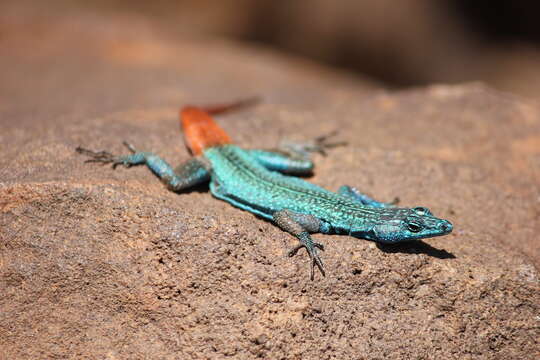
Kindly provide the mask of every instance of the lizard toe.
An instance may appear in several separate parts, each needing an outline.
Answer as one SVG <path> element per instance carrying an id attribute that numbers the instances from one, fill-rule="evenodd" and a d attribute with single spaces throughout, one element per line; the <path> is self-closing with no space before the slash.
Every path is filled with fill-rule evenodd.
<path id="1" fill-rule="evenodd" d="M 324 266 L 321 259 L 320 258 L 317 254 L 315 254 L 312 260 L 311 273 L 311 277 L 310 277 L 313 282 L 314 278 L 314 272 L 315 264 L 323 276 L 324 277 L 326 276 Z"/>
<path id="2" fill-rule="evenodd" d="M 306 245 L 302 244 L 300 245 L 299 245 L 295 247 L 288 252 L 288 256 L 291 257 L 295 256 L 300 249 L 306 247 L 304 246 Z"/>
<path id="3" fill-rule="evenodd" d="M 311 252 L 309 248 L 304 244 L 301 244 L 296 246 L 288 252 L 288 256 L 291 257 L 295 256 L 300 249 L 305 248 L 310 255 L 311 257 Z M 325 250 L 325 248 L 323 244 L 314 242 L 313 245 L 313 247 L 317 248 L 323 251 Z"/>
<path id="4" fill-rule="evenodd" d="M 305 248 L 310 258 L 311 262 L 311 272 L 310 279 L 314 281 L 315 273 L 315 267 L 316 265 L 323 276 L 326 276 L 324 265 L 322 261 L 316 251 L 316 249 L 320 249 L 320 250 L 324 251 L 324 245 L 317 243 L 313 243 L 313 247 L 306 246 L 305 244 L 301 244 L 295 247 L 289 251 L 288 256 L 291 257 L 295 256 L 300 249 Z"/>
<path id="5" fill-rule="evenodd" d="M 85 159 L 85 163 L 89 163 L 93 162 L 105 164 L 113 162 L 115 158 L 114 155 L 106 151 L 94 151 L 86 149 L 81 147 L 77 147 L 76 150 L 79 153 L 87 156 L 91 158 L 86 160 Z"/>

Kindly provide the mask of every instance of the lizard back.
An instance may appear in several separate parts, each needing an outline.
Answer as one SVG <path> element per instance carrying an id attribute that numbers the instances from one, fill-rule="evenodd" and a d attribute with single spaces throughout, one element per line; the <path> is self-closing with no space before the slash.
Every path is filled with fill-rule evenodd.
<path id="1" fill-rule="evenodd" d="M 360 219 L 380 219 L 383 209 L 369 209 L 345 197 L 298 178 L 284 175 L 268 170 L 258 163 L 249 153 L 234 145 L 225 145 L 205 149 L 204 156 L 212 163 L 212 180 L 210 187 L 213 195 L 243 209 L 257 214 L 270 220 L 274 212 L 285 209 L 316 216 L 334 227 L 345 229 L 349 228 L 353 218 L 356 222 Z"/>

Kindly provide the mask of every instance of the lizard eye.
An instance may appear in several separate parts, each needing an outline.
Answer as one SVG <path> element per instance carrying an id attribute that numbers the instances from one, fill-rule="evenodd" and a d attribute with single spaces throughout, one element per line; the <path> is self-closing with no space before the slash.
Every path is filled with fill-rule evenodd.
<path id="1" fill-rule="evenodd" d="M 407 227 L 409 231 L 416 233 L 421 231 L 423 227 L 421 224 L 414 222 L 409 222 L 411 223 L 407 223 Z"/>
<path id="2" fill-rule="evenodd" d="M 428 208 L 424 207 L 416 207 L 412 209 L 418 214 L 421 215 L 432 215 L 431 211 Z"/>

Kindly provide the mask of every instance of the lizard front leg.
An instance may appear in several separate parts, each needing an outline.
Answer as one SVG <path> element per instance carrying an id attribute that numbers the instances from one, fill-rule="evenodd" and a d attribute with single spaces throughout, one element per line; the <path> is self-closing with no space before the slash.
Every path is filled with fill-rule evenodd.
<path id="1" fill-rule="evenodd" d="M 296 237 L 301 243 L 289 252 L 290 257 L 294 256 L 300 248 L 305 248 L 307 251 L 311 261 L 311 280 L 314 280 L 314 267 L 317 266 L 324 277 L 325 275 L 324 266 L 317 252 L 317 249 L 324 250 L 324 245 L 315 242 L 311 239 L 310 232 L 318 232 L 320 228 L 320 220 L 313 216 L 294 212 L 290 210 L 287 209 L 278 211 L 273 214 L 273 220 L 280 228 Z"/>
<path id="2" fill-rule="evenodd" d="M 257 149 L 251 150 L 247 150 L 255 159 L 259 163 L 269 170 L 276 171 L 291 175 L 311 175 L 314 167 L 314 164 L 311 158 L 311 153 L 318 152 L 326 156 L 325 150 L 334 147 L 344 145 L 346 142 L 337 142 L 331 143 L 326 140 L 336 134 L 334 132 L 324 136 L 320 136 L 310 141 L 304 143 L 282 142 L 278 148 L 274 150 L 261 150 Z"/>
<path id="3" fill-rule="evenodd" d="M 117 156 L 105 151 L 96 152 L 79 147 L 75 150 L 82 154 L 91 157 L 85 162 L 96 162 L 106 164 L 112 164 L 113 168 L 119 165 L 129 167 L 139 165 L 145 165 L 165 183 L 170 190 L 177 192 L 183 190 L 204 182 L 209 181 L 210 177 L 209 171 L 210 167 L 203 159 L 197 158 L 192 158 L 174 169 L 164 160 L 158 156 L 150 152 L 142 152 L 136 151 L 134 147 L 124 141 L 124 144 L 133 154 L 122 156 Z"/>
<path id="4" fill-rule="evenodd" d="M 261 150 L 255 149 L 253 150 L 247 150 L 255 159 L 259 164 L 263 165 L 266 169 L 290 175 L 310 175 L 314 167 L 314 163 L 311 159 L 298 156 L 292 156 L 287 153 L 281 152 L 278 150 Z"/>
<path id="5" fill-rule="evenodd" d="M 378 208 L 389 208 L 396 207 L 396 205 L 399 201 L 399 198 L 395 198 L 391 203 L 386 203 L 377 201 L 373 199 L 367 195 L 362 193 L 355 188 L 347 185 L 339 187 L 338 194 L 358 202 L 365 206 L 373 207 Z"/>

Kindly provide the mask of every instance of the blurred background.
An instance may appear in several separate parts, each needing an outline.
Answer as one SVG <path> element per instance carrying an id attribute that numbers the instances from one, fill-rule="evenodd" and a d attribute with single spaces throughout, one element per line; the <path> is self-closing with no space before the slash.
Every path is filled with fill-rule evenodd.
<path id="1" fill-rule="evenodd" d="M 391 88 L 400 88 L 435 83 L 450 83 L 474 81 L 485 82 L 498 89 L 536 98 L 540 93 L 540 52 L 538 46 L 540 40 L 539 3 L 525 0 L 475 0 L 298 0 L 292 1 L 258 0 L 156 0 L 152 1 L 128 0 L 52 0 L 34 3 L 36 13 L 46 15 L 52 11 L 83 10 L 97 14 L 110 12 L 123 13 L 150 18 L 154 24 L 158 23 L 172 36 L 184 36 L 221 37 L 266 47 L 312 59 L 330 66 L 350 70 L 369 77 Z"/>
<path id="2" fill-rule="evenodd" d="M 481 81 L 501 90 L 535 98 L 540 94 L 540 52 L 538 46 L 540 40 L 539 3 L 532 1 L 475 0 L 299 0 L 291 1 L 269 0 L 166 0 L 143 1 L 139 0 L 54 0 L 41 2 L 22 0 L 14 3 L 11 8 L 14 14 L 19 3 L 30 3 L 36 15 L 45 17 L 55 12 L 89 12 L 97 15 L 111 13 L 147 18 L 164 29 L 172 36 L 219 37 L 271 48 L 311 59 L 333 67 L 349 70 L 364 75 L 390 88 L 400 88 L 435 83 L 449 83 Z"/>

